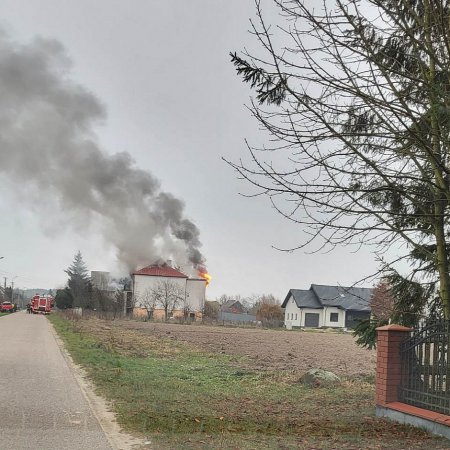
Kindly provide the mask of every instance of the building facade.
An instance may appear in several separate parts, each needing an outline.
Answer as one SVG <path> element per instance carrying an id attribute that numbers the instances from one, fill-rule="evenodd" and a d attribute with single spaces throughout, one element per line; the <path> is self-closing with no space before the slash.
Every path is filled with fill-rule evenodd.
<path id="1" fill-rule="evenodd" d="M 133 314 L 136 316 L 147 316 L 147 317 L 161 320 L 165 318 L 165 309 L 168 309 L 169 317 L 175 318 L 180 317 L 192 319 L 201 319 L 205 301 L 206 280 L 202 278 L 191 278 L 182 272 L 166 264 L 147 266 L 131 274 L 132 282 L 132 292 Z"/>
<path id="2" fill-rule="evenodd" d="M 320 285 L 312 284 L 309 290 L 290 289 L 282 305 L 285 311 L 285 325 L 287 329 L 296 328 L 352 328 L 361 320 L 369 318 L 371 313 L 370 305 L 373 289 L 369 288 L 363 288 Z"/>

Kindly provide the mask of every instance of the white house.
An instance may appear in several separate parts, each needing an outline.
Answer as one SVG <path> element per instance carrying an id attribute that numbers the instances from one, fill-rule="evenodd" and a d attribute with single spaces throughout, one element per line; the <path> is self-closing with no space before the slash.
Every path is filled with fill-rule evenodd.
<path id="1" fill-rule="evenodd" d="M 370 318 L 370 300 L 372 296 L 373 289 L 369 288 L 363 288 L 321 285 L 312 284 L 309 290 L 290 289 L 282 305 L 285 310 L 285 324 L 286 328 L 290 329 L 294 327 L 308 327 L 317 328 L 321 327 L 342 328 L 353 328 L 359 320 Z"/>
<path id="2" fill-rule="evenodd" d="M 188 311 L 190 319 L 200 318 L 204 307 L 205 298 L 206 280 L 202 278 L 191 278 L 182 272 L 164 263 L 151 265 L 138 270 L 131 274 L 132 282 L 133 302 L 135 315 L 146 315 L 150 312 L 148 306 L 151 301 L 152 293 L 160 287 L 162 282 L 169 282 L 176 290 L 179 295 L 179 299 L 170 313 L 175 317 L 184 315 Z M 164 313 L 163 305 L 155 304 L 152 312 L 153 318 L 164 318 Z"/>

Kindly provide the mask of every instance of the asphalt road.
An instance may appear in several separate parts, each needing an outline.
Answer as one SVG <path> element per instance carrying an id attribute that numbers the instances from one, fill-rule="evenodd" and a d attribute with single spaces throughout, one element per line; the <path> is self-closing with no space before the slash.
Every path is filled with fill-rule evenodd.
<path id="1" fill-rule="evenodd" d="M 50 325 L 44 316 L 27 314 L 23 311 L 6 316 L 0 317 L 0 450 L 109 450 L 113 449 L 99 424 L 56 341 Z"/>

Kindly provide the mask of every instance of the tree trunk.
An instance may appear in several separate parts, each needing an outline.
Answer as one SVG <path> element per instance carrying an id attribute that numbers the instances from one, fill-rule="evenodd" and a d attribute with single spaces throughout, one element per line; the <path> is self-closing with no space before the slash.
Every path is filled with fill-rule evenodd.
<path id="1" fill-rule="evenodd" d="M 437 224 L 435 228 L 437 250 L 436 252 L 437 266 L 439 274 L 439 293 L 442 304 L 444 316 L 447 321 L 450 317 L 450 300 L 449 302 L 450 289 L 449 264 L 446 249 L 446 244 L 444 230 L 444 220 L 443 215 L 444 211 L 440 201 L 435 206 Z"/>
<path id="2" fill-rule="evenodd" d="M 442 155 L 439 125 L 439 96 L 435 89 L 439 89 L 439 84 L 436 80 L 436 71 L 434 58 L 431 56 L 429 63 L 429 70 L 428 77 L 431 120 L 431 134 L 432 154 L 431 163 L 433 168 L 436 187 L 434 189 L 434 227 L 436 243 L 436 264 L 439 275 L 439 292 L 445 319 L 450 319 L 449 302 L 450 288 L 449 265 L 446 246 L 445 225 L 445 221 L 444 216 L 446 211 L 448 186 L 446 184 L 443 168 L 445 164 L 445 160 Z M 425 28 L 427 31 L 426 38 L 426 42 L 430 55 L 433 55 L 432 30 L 432 9 L 430 1 L 426 0 L 424 3 L 425 12 L 424 16 Z"/>

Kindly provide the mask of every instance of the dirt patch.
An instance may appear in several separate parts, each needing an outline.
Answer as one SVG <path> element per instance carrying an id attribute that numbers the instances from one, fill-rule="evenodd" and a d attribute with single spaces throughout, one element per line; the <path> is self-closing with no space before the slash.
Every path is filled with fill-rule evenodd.
<path id="1" fill-rule="evenodd" d="M 80 320 L 79 326 L 101 336 L 104 341 L 110 340 L 115 348 L 122 348 L 124 352 L 145 357 L 155 345 L 161 351 L 161 344 L 168 340 L 185 343 L 193 349 L 207 352 L 247 357 L 247 366 L 259 370 L 283 370 L 301 373 L 311 368 L 321 368 L 332 371 L 340 376 L 375 375 L 376 352 L 364 349 L 355 345 L 355 338 L 349 333 L 330 331 L 290 331 L 238 328 L 203 325 L 185 325 L 143 322 L 128 320 L 105 321 L 96 319 Z M 167 346 L 167 354 L 178 350 L 172 346 Z"/>

